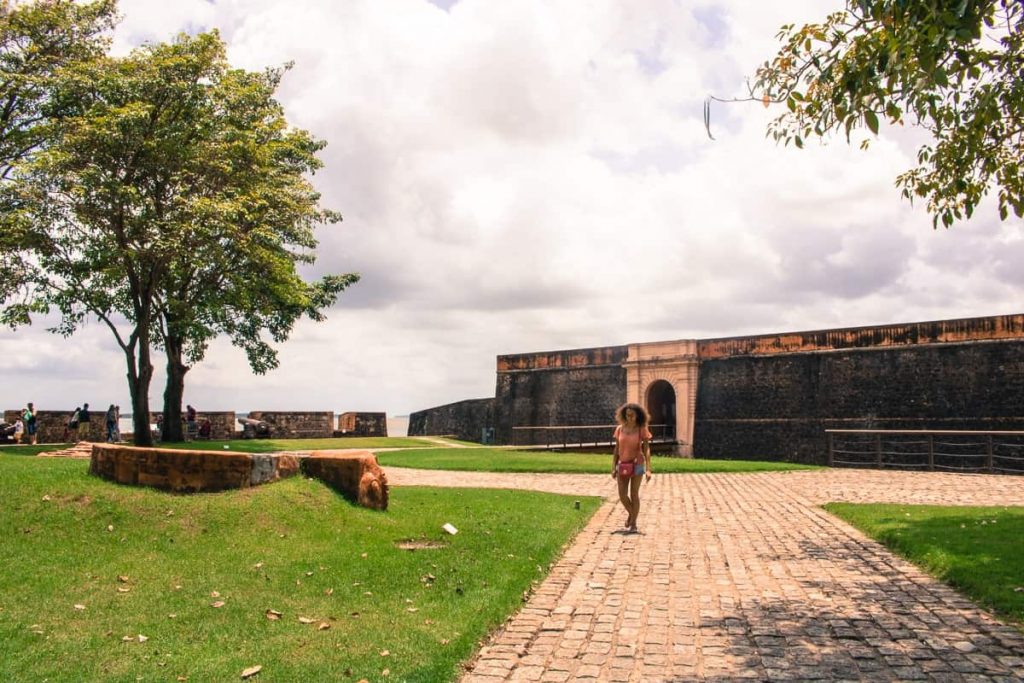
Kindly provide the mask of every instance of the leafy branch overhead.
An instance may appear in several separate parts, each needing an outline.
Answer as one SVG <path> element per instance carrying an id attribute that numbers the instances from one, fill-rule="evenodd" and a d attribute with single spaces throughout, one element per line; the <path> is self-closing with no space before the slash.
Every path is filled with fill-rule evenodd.
<path id="1" fill-rule="evenodd" d="M 1021 169 L 1024 133 L 1024 7 L 1018 0 L 848 0 L 845 10 L 831 14 L 822 23 L 782 27 L 778 36 L 784 47 L 758 69 L 750 91 L 753 98 L 769 103 L 784 103 L 787 109 L 769 124 L 768 135 L 777 141 L 802 147 L 808 138 L 842 132 L 849 139 L 852 130 L 863 127 L 877 134 L 882 124 L 919 126 L 931 134 L 932 142 L 922 145 L 917 154 L 918 166 L 900 175 L 895 182 L 906 199 L 924 198 L 935 225 L 948 226 L 971 215 L 991 189 L 997 189 L 999 218 L 1024 216 L 1024 183 Z"/>

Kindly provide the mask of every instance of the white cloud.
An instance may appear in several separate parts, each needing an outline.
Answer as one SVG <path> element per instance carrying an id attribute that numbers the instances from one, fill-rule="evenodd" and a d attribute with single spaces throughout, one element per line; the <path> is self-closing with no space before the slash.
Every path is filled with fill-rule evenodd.
<path id="1" fill-rule="evenodd" d="M 713 105 L 711 142 L 701 119 L 705 95 L 742 96 L 746 77 L 774 52 L 779 25 L 820 19 L 839 2 L 710 0 L 694 3 L 544 2 L 381 0 L 243 0 L 168 2 L 122 0 L 117 49 L 187 31 L 217 27 L 228 42 L 231 63 L 251 70 L 295 61 L 278 94 L 291 122 L 327 140 L 324 169 L 314 177 L 327 205 L 344 213 L 344 223 L 322 229 L 319 262 L 309 273 L 360 271 L 363 277 L 321 325 L 302 323 L 281 351 L 281 367 L 263 378 L 250 375 L 243 354 L 221 341 L 188 377 L 185 399 L 201 408 L 379 410 L 397 414 L 467 398 L 493 395 L 495 355 L 621 343 L 871 324 L 1014 312 L 1019 306 L 1020 221 L 999 224 L 991 208 L 969 223 L 934 232 L 922 207 L 902 202 L 893 183 L 897 174 L 913 165 L 919 132 L 886 129 L 866 153 L 840 139 L 798 150 L 777 146 L 763 135 L 774 112 L 753 104 Z M 33 329 L 0 333 L 0 355 L 17 358 L 29 348 L 38 356 L 5 384 L 8 408 L 32 396 L 40 407 L 67 408 L 80 395 L 97 405 L 127 397 L 119 351 L 100 327 L 66 341 Z M 162 389 L 159 376 L 151 393 L 157 401 Z"/>

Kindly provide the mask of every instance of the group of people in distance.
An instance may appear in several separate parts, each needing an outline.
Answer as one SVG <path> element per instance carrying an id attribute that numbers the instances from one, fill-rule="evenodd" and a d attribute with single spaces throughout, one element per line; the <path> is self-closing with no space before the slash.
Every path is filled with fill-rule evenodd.
<path id="1" fill-rule="evenodd" d="M 36 444 L 38 431 L 38 415 L 32 402 L 29 402 L 14 421 L 13 428 L 13 438 L 15 443 L 26 444 Z M 77 441 L 82 425 L 86 425 L 86 435 L 88 435 L 88 426 L 91 422 L 91 414 L 88 403 L 84 403 L 81 407 L 76 407 L 65 427 L 63 437 L 64 442 L 72 438 Z M 119 426 L 120 416 L 120 407 L 111 403 L 105 415 L 106 440 L 111 443 L 118 443 L 121 439 Z"/>
<path id="2" fill-rule="evenodd" d="M 15 443 L 36 444 L 38 422 L 33 403 L 29 402 L 26 408 L 21 411 L 10 428 L 10 432 L 5 432 L 5 436 L 12 437 Z"/>

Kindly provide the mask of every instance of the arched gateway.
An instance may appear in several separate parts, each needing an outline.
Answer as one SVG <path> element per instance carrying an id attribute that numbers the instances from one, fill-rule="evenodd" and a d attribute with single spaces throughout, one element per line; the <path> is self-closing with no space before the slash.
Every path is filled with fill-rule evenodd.
<path id="1" fill-rule="evenodd" d="M 698 372 L 697 344 L 693 339 L 679 341 L 633 344 L 628 346 L 627 358 L 623 365 L 626 371 L 627 400 L 644 405 L 651 415 L 652 423 L 662 427 L 653 429 L 657 439 L 669 429 L 674 433 L 678 455 L 692 457 L 693 449 L 694 419 Z"/>

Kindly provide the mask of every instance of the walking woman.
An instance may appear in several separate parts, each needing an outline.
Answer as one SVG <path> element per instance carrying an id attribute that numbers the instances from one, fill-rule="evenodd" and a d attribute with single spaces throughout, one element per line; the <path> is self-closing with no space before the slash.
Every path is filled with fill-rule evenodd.
<path id="1" fill-rule="evenodd" d="M 651 477 L 650 443 L 652 435 L 648 428 L 648 415 L 643 407 L 634 403 L 626 403 L 616 410 L 616 420 L 618 424 L 614 433 L 613 469 L 612 476 L 617 479 L 620 500 L 627 511 L 627 519 L 625 525 L 630 533 L 637 533 L 637 520 L 640 510 L 639 490 L 642 481 Z"/>

